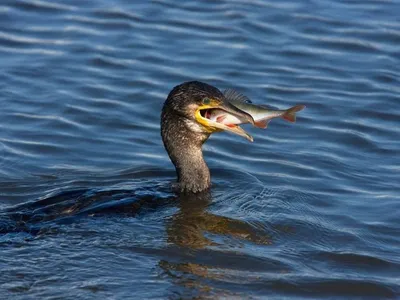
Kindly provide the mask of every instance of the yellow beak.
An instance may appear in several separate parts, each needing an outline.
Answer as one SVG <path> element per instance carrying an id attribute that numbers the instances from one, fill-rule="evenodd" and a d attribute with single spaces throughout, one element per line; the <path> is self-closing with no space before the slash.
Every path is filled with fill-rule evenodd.
<path id="1" fill-rule="evenodd" d="M 240 119 L 246 120 L 247 122 L 254 125 L 254 121 L 253 117 L 249 114 L 239 109 L 227 101 L 223 100 L 219 100 L 211 99 L 210 103 L 205 105 L 201 105 L 196 111 L 195 116 L 197 122 L 204 126 L 208 132 L 212 133 L 222 131 L 228 131 L 238 135 L 244 137 L 250 141 L 253 142 L 253 137 L 250 135 L 239 126 L 237 125 L 230 125 L 228 126 L 222 123 L 217 122 L 209 119 L 205 117 L 204 111 L 211 109 L 219 109 Z"/>

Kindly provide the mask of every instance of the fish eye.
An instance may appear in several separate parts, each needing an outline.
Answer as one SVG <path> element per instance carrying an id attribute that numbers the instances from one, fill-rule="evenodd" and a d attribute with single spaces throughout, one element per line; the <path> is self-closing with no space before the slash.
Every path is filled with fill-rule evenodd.
<path id="1" fill-rule="evenodd" d="M 203 104 L 208 105 L 210 104 L 211 100 L 210 99 L 206 97 L 206 98 L 203 99 Z"/>

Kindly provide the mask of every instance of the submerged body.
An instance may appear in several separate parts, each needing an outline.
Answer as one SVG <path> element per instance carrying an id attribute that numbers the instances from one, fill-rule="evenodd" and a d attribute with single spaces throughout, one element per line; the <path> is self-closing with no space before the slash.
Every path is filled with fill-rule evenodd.
<path id="1" fill-rule="evenodd" d="M 264 106 L 252 104 L 250 100 L 245 96 L 233 90 L 225 90 L 224 95 L 229 102 L 241 110 L 249 114 L 253 117 L 256 127 L 262 128 L 266 128 L 271 120 L 275 118 L 282 118 L 290 122 L 296 122 L 296 112 L 300 111 L 306 107 L 303 105 L 297 105 L 290 108 L 286 110 L 276 110 Z M 206 117 L 213 121 L 227 125 L 231 125 L 244 124 L 243 120 L 236 117 L 227 113 L 222 110 L 218 109 L 214 109 L 207 112 Z"/>

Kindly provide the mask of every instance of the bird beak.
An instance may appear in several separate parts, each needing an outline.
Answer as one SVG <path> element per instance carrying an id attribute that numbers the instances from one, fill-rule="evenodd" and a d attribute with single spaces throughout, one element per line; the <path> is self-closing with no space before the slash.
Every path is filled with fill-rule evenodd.
<path id="1" fill-rule="evenodd" d="M 226 100 L 215 100 L 211 99 L 210 103 L 206 105 L 201 105 L 197 110 L 195 115 L 197 122 L 204 126 L 208 132 L 212 133 L 222 131 L 228 131 L 238 135 L 244 137 L 250 141 L 253 142 L 253 137 L 236 124 L 224 124 L 218 121 L 218 117 L 216 120 L 212 120 L 208 117 L 212 111 L 216 109 L 222 112 L 225 117 L 231 115 L 242 121 L 241 123 L 250 123 L 254 125 L 254 121 L 253 117 L 249 114 L 239 109 L 235 106 Z"/>

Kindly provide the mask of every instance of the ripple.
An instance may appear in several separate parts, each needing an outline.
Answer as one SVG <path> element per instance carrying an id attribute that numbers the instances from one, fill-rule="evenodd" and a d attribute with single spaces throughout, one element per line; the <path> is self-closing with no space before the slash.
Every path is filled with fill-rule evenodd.
<path id="1" fill-rule="evenodd" d="M 313 15 L 302 13 L 297 13 L 293 15 L 297 18 L 303 19 L 309 21 L 315 21 L 324 25 L 335 26 L 342 26 L 357 25 L 359 24 L 355 24 L 349 20 L 345 20 L 345 21 L 338 19 L 325 16 L 317 15 Z"/>
<path id="2" fill-rule="evenodd" d="M 47 44 L 62 45 L 66 45 L 70 43 L 69 41 L 63 40 L 59 40 L 41 39 L 14 35 L 3 33 L 5 32 L 0 32 L 0 39 L 2 39 L 12 44 L 12 43 L 17 44 Z"/>
<path id="3" fill-rule="evenodd" d="M 94 29 L 93 28 L 89 28 L 82 26 L 69 25 L 63 28 L 65 29 L 62 29 L 66 32 L 81 33 L 85 35 L 102 36 L 106 35 L 103 31 Z"/>
<path id="4" fill-rule="evenodd" d="M 46 1 L 32 0 L 28 1 L 24 0 L 18 0 L 14 5 L 19 9 L 25 10 L 33 12 L 45 13 L 47 12 L 52 13 L 62 11 L 73 11 L 78 9 L 74 6 L 51 2 Z"/>
<path id="5" fill-rule="evenodd" d="M 5 157 L 4 159 L 5 155 L 5 147 L 3 143 L 1 141 L 0 143 L 0 165 L 1 167 L 4 163 Z"/>
<path id="6" fill-rule="evenodd" d="M 106 68 L 109 69 L 113 69 L 118 68 L 116 69 L 124 68 L 128 68 L 128 64 L 136 64 L 135 61 L 131 60 L 126 60 L 113 58 L 107 57 L 96 57 L 92 59 L 92 65 L 96 67 L 98 67 L 102 69 Z"/>
<path id="7" fill-rule="evenodd" d="M 15 113 L 10 116 L 16 117 L 20 117 L 19 118 L 21 121 L 25 119 L 26 120 L 54 120 L 58 122 L 61 122 L 66 124 L 71 125 L 78 128 L 83 128 L 82 125 L 67 119 L 59 116 L 49 115 L 41 115 L 29 114 L 19 113 Z"/>
<path id="8" fill-rule="evenodd" d="M 137 22 L 142 22 L 147 21 L 139 15 L 132 12 L 121 10 L 122 9 L 112 8 L 114 9 L 104 10 L 95 10 L 94 14 L 98 20 L 98 18 L 103 19 L 124 19 Z"/>
<path id="9" fill-rule="evenodd" d="M 64 54 L 64 52 L 62 51 L 52 50 L 36 48 L 38 49 L 19 49 L 17 48 L 0 46 L 0 51 L 2 51 L 8 53 L 15 53 L 32 54 L 36 54 L 52 56 L 59 56 Z"/>
<path id="10" fill-rule="evenodd" d="M 352 279 L 335 279 L 313 278 L 308 278 L 299 282 L 295 283 L 291 280 L 275 281 L 270 284 L 272 289 L 288 295 L 295 295 L 310 296 L 315 295 L 314 291 L 320 295 L 330 296 L 333 294 L 340 296 L 351 297 L 361 297 L 366 294 L 377 297 L 387 297 L 391 298 L 397 296 L 394 288 L 385 284 L 386 283 L 368 280 Z M 255 288 L 260 287 L 260 285 L 256 285 L 252 287 Z"/>
<path id="11" fill-rule="evenodd" d="M 236 1 L 229 3 L 215 1 L 191 2 L 160 0 L 140 4 L 114 0 L 97 2 L 33 0 L 6 1 L 0 5 L 0 107 L 0 228 L 9 228 L 0 235 L 1 286 L 7 298 L 48 297 L 92 298 L 94 290 L 99 298 L 293 298 L 297 297 L 394 298 L 399 294 L 398 225 L 399 197 L 398 177 L 400 78 L 398 67 L 400 32 L 396 2 L 387 1 L 354 2 L 317 0 L 312 2 Z M 205 159 L 210 167 L 212 181 L 211 198 L 179 199 L 169 189 L 175 178 L 175 171 L 161 142 L 159 116 L 164 101 L 173 86 L 188 80 L 205 81 L 222 89 L 230 87 L 241 91 L 255 102 L 283 109 L 302 102 L 307 106 L 294 125 L 275 119 L 266 130 L 243 125 L 255 138 L 254 144 L 229 133 L 214 134 L 204 146 Z M 54 213 L 69 205 L 82 215 L 63 218 Z M 132 283 L 140 283 L 141 288 L 132 292 Z M 147 202 L 138 210 L 138 198 Z M 70 191 L 88 191 L 85 195 Z M 115 212 L 124 206 L 125 213 Z"/>
<path id="12" fill-rule="evenodd" d="M 371 256 L 363 254 L 351 253 L 339 253 L 325 252 L 321 252 L 313 255 L 314 258 L 324 261 L 330 261 L 337 266 L 335 267 L 340 269 L 340 265 L 350 265 L 366 271 L 372 269 L 375 271 L 379 270 L 386 272 L 390 272 L 391 269 L 395 273 L 394 271 L 398 268 L 398 264 L 394 263 Z"/>
<path id="13" fill-rule="evenodd" d="M 106 19 L 100 19 L 93 17 L 83 16 L 73 15 L 64 16 L 67 21 L 76 21 L 76 22 L 95 26 L 98 30 L 100 27 L 103 31 L 106 30 L 112 30 L 116 31 L 123 30 L 127 30 L 132 28 L 132 26 L 129 22 L 125 21 L 121 21 Z"/>

